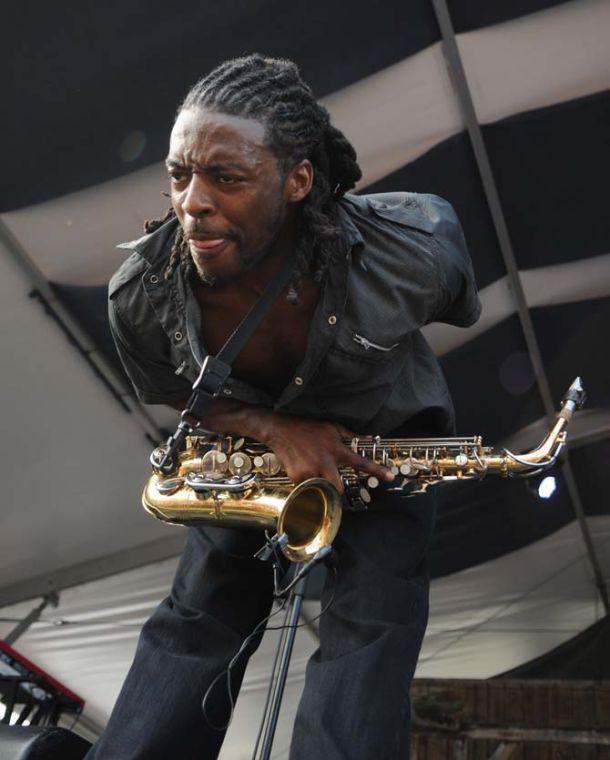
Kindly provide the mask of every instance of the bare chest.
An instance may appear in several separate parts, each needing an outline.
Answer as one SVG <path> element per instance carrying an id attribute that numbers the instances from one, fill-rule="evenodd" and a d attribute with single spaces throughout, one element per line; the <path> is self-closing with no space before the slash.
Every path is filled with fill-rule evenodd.
<path id="1" fill-rule="evenodd" d="M 303 284 L 298 305 L 287 303 L 285 293 L 280 294 L 253 335 L 233 363 L 232 375 L 277 397 L 294 375 L 305 354 L 309 330 L 319 295 L 319 286 L 312 282 Z M 205 295 L 200 303 L 202 313 L 201 334 L 202 343 L 210 354 L 216 354 L 252 306 L 253 300 L 246 301 L 237 294 L 225 294 L 221 297 Z"/>

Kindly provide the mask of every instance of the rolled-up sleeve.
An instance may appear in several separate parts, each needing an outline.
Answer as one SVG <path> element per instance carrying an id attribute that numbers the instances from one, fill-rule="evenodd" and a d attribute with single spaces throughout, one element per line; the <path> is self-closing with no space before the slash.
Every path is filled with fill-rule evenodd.
<path id="1" fill-rule="evenodd" d="M 470 326 L 478 320 L 481 312 L 481 306 L 471 261 L 462 228 L 451 204 L 437 196 L 427 196 L 436 216 L 436 227 L 434 238 L 438 279 L 438 289 L 436 303 L 429 321 L 446 323 L 462 327 Z"/>

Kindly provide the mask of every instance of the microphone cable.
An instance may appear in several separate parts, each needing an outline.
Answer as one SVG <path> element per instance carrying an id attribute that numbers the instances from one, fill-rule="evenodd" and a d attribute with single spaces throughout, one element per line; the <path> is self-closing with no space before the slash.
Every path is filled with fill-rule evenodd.
<path id="1" fill-rule="evenodd" d="M 232 671 L 242 654 L 246 650 L 252 639 L 263 631 L 267 622 L 284 610 L 288 598 L 285 595 L 278 609 L 271 613 L 256 624 L 251 633 L 246 636 L 238 650 L 229 663 L 227 667 L 214 678 L 206 690 L 201 703 L 201 707 L 204 718 L 209 726 L 214 730 L 223 732 L 227 730 L 232 720 L 235 707 L 235 701 L 232 691 Z M 221 726 L 215 724 L 210 718 L 207 706 L 208 699 L 217 683 L 225 677 L 229 706 L 229 715 L 226 723 Z M 290 625 L 285 622 L 280 626 L 266 626 L 267 631 L 275 630 L 284 631 L 292 628 L 297 629 L 319 620 L 328 610 L 331 606 L 335 597 L 337 581 L 337 570 L 335 565 L 332 561 L 329 565 L 333 572 L 333 583 L 330 598 L 318 615 L 306 623 L 298 623 L 294 625 Z M 274 671 L 278 660 L 277 656 L 273 667 Z M 286 621 L 289 611 L 287 609 L 284 620 Z M 268 693 L 267 704 L 269 699 Z"/>

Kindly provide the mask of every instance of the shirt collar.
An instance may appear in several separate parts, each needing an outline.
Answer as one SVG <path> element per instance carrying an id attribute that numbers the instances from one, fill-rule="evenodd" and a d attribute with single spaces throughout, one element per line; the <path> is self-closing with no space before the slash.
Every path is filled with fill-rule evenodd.
<path id="1" fill-rule="evenodd" d="M 138 253 L 147 261 L 151 264 L 155 264 L 160 255 L 167 258 L 166 247 L 168 242 L 173 235 L 178 225 L 178 219 L 173 217 L 154 231 L 132 241 L 121 243 L 116 248 L 131 250 Z"/>
<path id="2" fill-rule="evenodd" d="M 356 246 L 364 246 L 364 240 L 360 231 L 354 222 L 349 211 L 350 207 L 349 202 L 349 196 L 337 202 L 338 218 L 344 232 L 347 244 L 350 250 Z"/>

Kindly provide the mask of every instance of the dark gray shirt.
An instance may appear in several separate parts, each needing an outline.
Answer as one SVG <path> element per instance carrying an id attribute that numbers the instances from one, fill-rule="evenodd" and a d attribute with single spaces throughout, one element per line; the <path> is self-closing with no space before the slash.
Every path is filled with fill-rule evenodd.
<path id="1" fill-rule="evenodd" d="M 470 260 L 461 228 L 451 205 L 437 196 L 408 193 L 391 193 L 365 196 L 346 195 L 339 204 L 339 218 L 348 246 L 331 260 L 310 327 L 305 355 L 293 378 L 277 398 L 232 376 L 223 391 L 226 397 L 309 418 L 337 421 L 361 434 L 446 435 L 453 433 L 454 419 L 453 406 L 439 364 L 419 329 L 427 323 L 437 321 L 468 327 L 478 319 L 481 309 Z M 151 234 L 121 246 L 133 251 L 109 282 L 109 321 L 120 358 L 140 400 L 151 404 L 176 402 L 187 398 L 207 349 L 200 343 L 200 310 L 191 289 L 178 268 L 167 282 L 163 276 L 178 221 L 173 219 Z"/>

